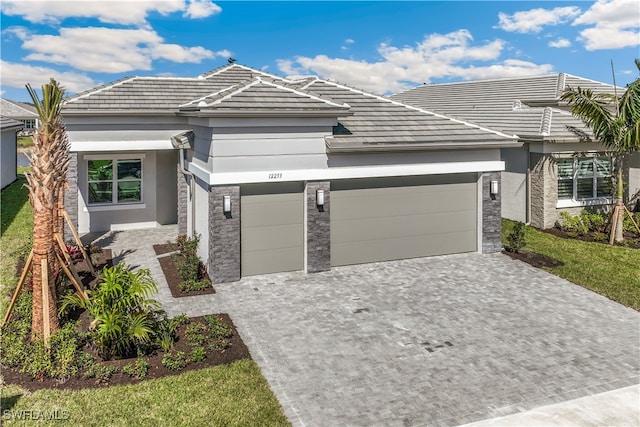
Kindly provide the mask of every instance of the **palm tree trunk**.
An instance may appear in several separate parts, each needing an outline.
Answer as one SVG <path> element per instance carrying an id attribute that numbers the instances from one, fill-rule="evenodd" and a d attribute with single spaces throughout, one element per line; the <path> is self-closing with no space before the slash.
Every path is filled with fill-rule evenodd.
<path id="1" fill-rule="evenodd" d="M 614 235 L 614 242 L 620 242 L 624 240 L 623 231 L 624 211 L 625 213 L 624 204 L 623 162 L 623 156 L 619 155 L 616 160 L 617 168 L 617 180 L 616 185 L 617 189 L 616 194 L 616 207 L 613 214 L 618 216 L 615 219 L 615 230 L 611 230 Z"/>
<path id="2" fill-rule="evenodd" d="M 34 211 L 33 253 L 32 272 L 33 294 L 32 321 L 32 340 L 42 339 L 44 334 L 44 310 L 48 311 L 48 315 L 49 322 L 48 329 L 52 333 L 59 329 L 56 300 L 54 273 L 52 267 L 55 256 L 53 244 L 52 226 L 53 219 L 52 210 L 43 207 Z M 43 285 L 42 280 L 42 265 L 41 263 L 43 259 L 47 261 L 48 274 L 46 276 L 49 282 Z M 48 292 L 48 306 L 44 307 L 44 302 L 43 288 Z"/>

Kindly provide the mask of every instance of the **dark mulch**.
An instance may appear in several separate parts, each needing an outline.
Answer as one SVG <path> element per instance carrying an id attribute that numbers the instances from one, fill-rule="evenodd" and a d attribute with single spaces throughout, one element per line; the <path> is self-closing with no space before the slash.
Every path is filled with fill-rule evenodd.
<path id="1" fill-rule="evenodd" d="M 85 261 L 81 259 L 73 264 L 80 278 L 85 289 L 91 289 L 95 287 L 99 281 L 99 276 L 94 276 Z M 107 248 L 102 250 L 98 259 L 94 266 L 96 273 L 101 272 L 104 267 L 113 267 L 112 250 Z"/>
<path id="2" fill-rule="evenodd" d="M 150 365 L 146 379 L 160 378 L 171 375 L 177 375 L 186 371 L 195 370 L 231 363 L 237 360 L 251 357 L 249 351 L 237 332 L 235 326 L 227 314 L 217 314 L 225 323 L 233 329 L 233 335 L 229 340 L 230 345 L 227 349 L 219 351 L 207 350 L 206 360 L 198 362 L 188 361 L 187 365 L 180 371 L 169 370 L 162 365 L 161 361 L 164 353 L 160 350 L 149 356 L 143 357 Z M 107 386 L 138 383 L 142 381 L 133 378 L 121 372 L 123 366 L 129 363 L 134 363 L 136 358 L 114 360 L 102 362 L 97 356 L 96 358 L 100 363 L 117 367 L 119 371 L 112 376 L 107 384 L 97 384 L 95 379 L 76 376 L 62 383 L 46 377 L 42 382 L 35 380 L 27 375 L 19 373 L 16 369 L 3 368 L 2 373 L 5 384 L 17 384 L 30 391 L 41 389 L 64 389 L 75 390 L 89 388 L 102 388 Z M 188 358 L 191 348 L 186 341 L 185 335 L 186 325 L 182 325 L 176 332 L 177 338 L 173 351 L 183 351 Z M 203 320 L 203 317 L 194 317 L 191 321 Z M 81 324 L 87 324 L 83 319 L 86 315 L 81 315 Z"/>
<path id="3" fill-rule="evenodd" d="M 515 252 L 503 251 L 503 253 L 513 258 L 527 263 L 535 267 L 540 268 L 546 267 L 551 268 L 561 266 L 565 264 L 563 262 L 551 257 L 541 254 L 533 252 L 525 251 Z"/>
<path id="4" fill-rule="evenodd" d="M 559 237 L 569 239 L 575 239 L 588 242 L 593 242 L 605 244 L 609 244 L 609 234 L 606 234 L 605 240 L 598 240 L 594 239 L 594 234 L 591 232 L 587 234 L 570 235 L 570 234 L 557 227 L 546 229 L 541 229 L 540 231 Z M 635 249 L 640 249 L 640 238 L 632 233 L 624 232 L 625 244 L 615 244 L 619 246 L 623 246 Z"/>
<path id="5" fill-rule="evenodd" d="M 191 296 L 212 294 L 216 293 L 215 289 L 211 286 L 205 289 L 197 291 L 184 292 L 179 286 L 182 280 L 179 275 L 174 259 L 174 256 L 181 256 L 177 254 L 157 257 L 173 297 L 176 298 Z M 170 244 L 154 245 L 153 247 L 157 256 L 177 251 L 177 245 L 169 243 Z"/>

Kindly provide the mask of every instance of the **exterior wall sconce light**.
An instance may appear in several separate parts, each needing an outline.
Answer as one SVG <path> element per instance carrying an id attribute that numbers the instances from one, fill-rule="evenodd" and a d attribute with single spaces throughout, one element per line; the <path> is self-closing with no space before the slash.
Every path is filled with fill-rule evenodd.
<path id="1" fill-rule="evenodd" d="M 226 214 L 230 214 L 231 212 L 231 197 L 229 196 L 223 196 L 223 212 Z"/>
<path id="2" fill-rule="evenodd" d="M 493 180 L 491 181 L 490 182 L 490 195 L 495 197 L 499 192 L 499 183 L 497 180 Z"/>
<path id="3" fill-rule="evenodd" d="M 321 208 L 324 207 L 325 201 L 325 197 L 324 190 L 316 190 L 316 205 Z"/>

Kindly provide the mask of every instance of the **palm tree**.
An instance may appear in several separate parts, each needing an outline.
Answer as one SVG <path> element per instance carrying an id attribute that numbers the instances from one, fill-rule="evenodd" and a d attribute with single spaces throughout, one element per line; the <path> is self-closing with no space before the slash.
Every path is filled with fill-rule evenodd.
<path id="1" fill-rule="evenodd" d="M 68 165 L 68 141 L 61 117 L 61 110 L 64 91 L 55 80 L 51 79 L 49 83 L 42 86 L 43 101 L 28 84 L 27 88 L 39 115 L 40 125 L 35 135 L 33 151 L 29 159 L 31 170 L 26 176 L 30 202 L 34 212 L 32 274 L 33 286 L 32 329 L 32 339 L 47 339 L 50 334 L 59 328 L 56 305 L 56 290 L 54 276 L 56 260 L 54 234 L 58 220 L 58 201 L 65 182 Z"/>
<path id="2" fill-rule="evenodd" d="M 635 152 L 640 151 L 640 76 L 627 86 L 626 90 L 621 97 L 616 94 L 596 93 L 589 89 L 575 88 L 568 87 L 560 98 L 570 105 L 572 114 L 583 121 L 592 131 L 595 137 L 609 149 L 615 153 L 616 159 L 615 165 L 616 171 L 616 206 L 614 213 L 612 233 L 616 242 L 623 241 L 623 218 L 625 210 L 624 199 L 623 164 L 625 155 Z M 640 73 L 640 59 L 635 59 L 636 66 Z"/>

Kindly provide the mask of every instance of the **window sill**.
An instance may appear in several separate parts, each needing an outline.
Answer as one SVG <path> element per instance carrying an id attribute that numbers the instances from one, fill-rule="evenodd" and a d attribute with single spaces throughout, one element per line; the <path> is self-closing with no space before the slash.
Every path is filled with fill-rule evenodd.
<path id="1" fill-rule="evenodd" d="M 564 200 L 558 200 L 557 203 L 556 208 L 586 207 L 612 204 L 614 203 L 614 199 L 610 197 L 602 197 L 600 198 L 587 199 L 579 200 L 570 199 Z"/>
<path id="2" fill-rule="evenodd" d="M 86 212 L 115 211 L 118 210 L 126 210 L 145 209 L 147 204 L 141 203 L 132 203 L 130 204 L 125 204 L 103 205 L 99 205 L 84 207 L 83 211 Z"/>

